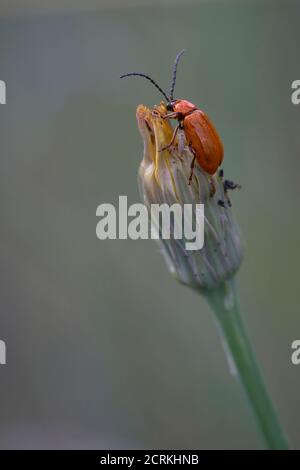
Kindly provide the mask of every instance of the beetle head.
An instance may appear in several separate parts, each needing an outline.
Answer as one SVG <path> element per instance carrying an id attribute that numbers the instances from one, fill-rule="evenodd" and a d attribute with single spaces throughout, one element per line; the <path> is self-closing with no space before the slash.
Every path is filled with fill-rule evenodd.
<path id="1" fill-rule="evenodd" d="M 171 112 L 175 111 L 174 110 L 174 108 L 175 100 L 171 100 L 173 101 L 169 101 L 166 106 L 167 110 Z"/>

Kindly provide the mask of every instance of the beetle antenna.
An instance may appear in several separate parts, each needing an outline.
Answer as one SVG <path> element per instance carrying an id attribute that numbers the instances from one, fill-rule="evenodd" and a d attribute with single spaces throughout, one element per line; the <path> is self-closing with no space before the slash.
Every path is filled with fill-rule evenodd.
<path id="1" fill-rule="evenodd" d="M 175 59 L 173 69 L 173 74 L 171 86 L 170 93 L 170 101 L 174 100 L 173 99 L 174 90 L 176 81 L 177 69 L 178 63 L 181 57 L 184 53 L 187 50 L 183 49 L 182 51 L 178 53 Z"/>
<path id="2" fill-rule="evenodd" d="M 168 103 L 170 100 L 170 99 L 166 94 L 154 80 L 150 77 L 149 76 L 142 73 L 132 72 L 133 73 L 128 73 L 121 76 L 120 78 L 122 78 L 132 76 L 139 76 L 144 78 L 148 80 L 157 88 L 167 101 Z"/>

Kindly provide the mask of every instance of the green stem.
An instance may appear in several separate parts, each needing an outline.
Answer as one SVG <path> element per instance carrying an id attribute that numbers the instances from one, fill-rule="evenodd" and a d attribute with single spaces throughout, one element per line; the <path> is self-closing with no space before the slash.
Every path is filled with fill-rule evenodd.
<path id="1" fill-rule="evenodd" d="M 259 426 L 265 439 L 267 444 L 270 449 L 288 449 L 288 443 L 284 432 L 280 424 L 274 408 L 265 386 L 257 361 L 240 316 L 238 299 L 234 283 L 234 281 L 230 281 L 218 288 L 207 292 L 206 297 L 215 314 L 218 323 L 220 328 L 223 340 L 229 355 L 228 359 L 233 362 L 257 420 Z"/>

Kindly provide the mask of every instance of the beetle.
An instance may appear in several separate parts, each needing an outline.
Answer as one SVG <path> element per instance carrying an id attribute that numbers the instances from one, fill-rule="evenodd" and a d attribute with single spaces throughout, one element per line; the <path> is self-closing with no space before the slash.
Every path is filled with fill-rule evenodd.
<path id="1" fill-rule="evenodd" d="M 173 73 L 169 97 L 161 88 L 150 76 L 137 72 L 126 73 L 119 78 L 134 76 L 139 76 L 148 80 L 157 88 L 167 101 L 166 108 L 168 113 L 160 117 L 164 119 L 177 119 L 178 123 L 176 126 L 170 143 L 161 150 L 165 150 L 174 144 L 177 133 L 179 129 L 183 130 L 188 144 L 194 157 L 191 163 L 191 172 L 188 184 L 190 184 L 192 180 L 194 166 L 196 161 L 202 169 L 210 175 L 213 175 L 221 164 L 223 160 L 224 151 L 222 142 L 214 126 L 206 114 L 192 103 L 183 99 L 174 99 L 174 92 L 176 80 L 178 63 L 185 50 L 183 50 L 176 55 L 173 67 Z"/>

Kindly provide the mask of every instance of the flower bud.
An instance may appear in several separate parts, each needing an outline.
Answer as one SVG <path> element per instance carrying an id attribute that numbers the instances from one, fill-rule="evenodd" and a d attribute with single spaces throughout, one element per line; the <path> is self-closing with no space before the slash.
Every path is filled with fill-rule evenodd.
<path id="1" fill-rule="evenodd" d="M 173 146 L 163 149 L 170 143 L 173 133 L 173 129 L 168 120 L 161 118 L 166 112 L 166 106 L 163 103 L 151 110 L 142 105 L 138 106 L 136 114 L 138 126 L 144 143 L 144 155 L 140 165 L 138 178 L 141 197 L 151 215 L 151 205 L 164 203 L 171 205 L 176 203 L 181 205 L 188 204 L 193 205 L 204 204 L 204 244 L 202 249 L 190 251 L 186 249 L 186 239 L 176 239 L 171 235 L 171 239 L 163 239 L 160 235 L 161 250 L 170 271 L 180 282 L 198 290 L 213 289 L 232 277 L 241 264 L 242 252 L 239 229 L 231 210 L 227 193 L 224 189 L 223 177 L 218 174 L 211 176 L 201 169 L 196 161 L 190 185 L 189 183 L 193 155 L 185 139 L 184 130 L 179 130 Z M 196 215 L 195 210 L 191 213 L 192 221 L 195 227 Z M 161 234 L 157 221 L 157 231 Z"/>

